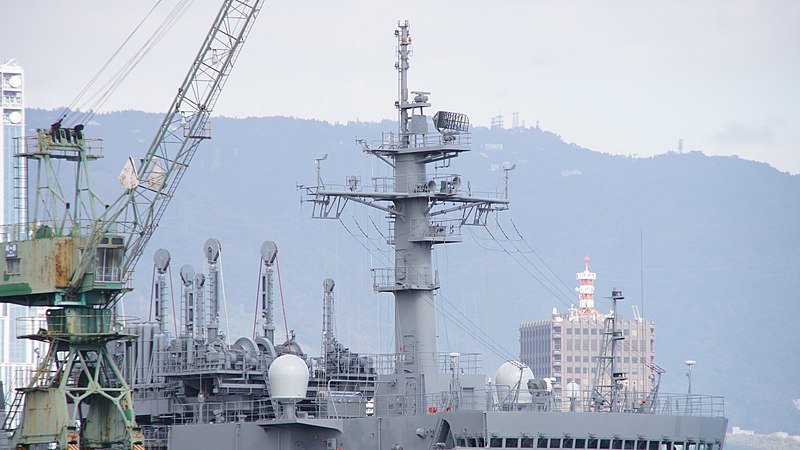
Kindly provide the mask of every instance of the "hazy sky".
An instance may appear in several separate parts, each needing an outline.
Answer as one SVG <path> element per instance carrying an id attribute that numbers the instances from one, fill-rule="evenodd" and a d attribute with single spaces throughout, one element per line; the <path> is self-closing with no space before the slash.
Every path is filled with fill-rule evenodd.
<path id="1" fill-rule="evenodd" d="M 237 117 L 282 115 L 331 121 L 372 120 L 395 117 L 396 80 L 393 30 L 398 19 L 410 19 L 414 50 L 410 88 L 431 91 L 435 108 L 466 112 L 475 125 L 489 125 L 491 117 L 503 113 L 508 128 L 514 111 L 527 126 L 537 122 L 570 142 L 602 152 L 645 156 L 676 149 L 680 137 L 686 149 L 712 154 L 736 154 L 744 158 L 767 162 L 780 170 L 800 174 L 800 4 L 794 0 L 643 1 L 429 0 L 380 1 L 376 0 L 334 1 L 267 1 L 214 113 Z M 77 0 L 71 1 L 6 2 L 0 31 L 0 59 L 16 58 L 26 71 L 26 106 L 51 108 L 68 105 L 157 0 L 137 1 Z M 195 0 L 189 11 L 106 104 L 104 110 L 130 109 L 163 112 L 169 105 L 218 8 L 219 1 Z M 155 13 L 162 19 L 177 0 L 164 0 Z"/>

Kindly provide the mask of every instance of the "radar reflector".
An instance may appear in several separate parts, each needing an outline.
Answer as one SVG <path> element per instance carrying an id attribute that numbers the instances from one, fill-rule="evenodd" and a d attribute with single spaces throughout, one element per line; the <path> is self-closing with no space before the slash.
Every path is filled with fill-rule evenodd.
<path id="1" fill-rule="evenodd" d="M 466 114 L 446 111 L 438 111 L 433 117 L 433 121 L 434 125 L 439 132 L 444 134 L 447 133 L 465 133 L 469 131 L 469 119 Z"/>

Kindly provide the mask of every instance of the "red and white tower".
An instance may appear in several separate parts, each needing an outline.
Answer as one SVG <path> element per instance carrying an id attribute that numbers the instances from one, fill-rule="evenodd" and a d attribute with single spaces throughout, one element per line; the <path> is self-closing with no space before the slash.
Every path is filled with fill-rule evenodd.
<path id="1" fill-rule="evenodd" d="M 579 306 L 578 313 L 584 315 L 594 315 L 601 314 L 594 307 L 594 283 L 596 279 L 596 273 L 590 272 L 589 269 L 589 263 L 590 259 L 588 255 L 584 257 L 585 266 L 585 270 L 576 274 L 576 279 L 579 283 L 579 285 L 576 289 L 579 297 Z"/>

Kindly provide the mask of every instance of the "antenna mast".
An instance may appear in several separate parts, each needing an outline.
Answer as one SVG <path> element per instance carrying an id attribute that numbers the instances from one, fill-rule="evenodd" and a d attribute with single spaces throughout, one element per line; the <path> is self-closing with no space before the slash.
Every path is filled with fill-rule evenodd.
<path id="1" fill-rule="evenodd" d="M 605 327 L 603 333 L 605 339 L 598 361 L 592 395 L 593 407 L 596 411 L 621 412 L 621 403 L 618 392 L 623 388 L 622 382 L 626 380 L 625 374 L 616 370 L 616 343 L 624 339 L 622 332 L 617 330 L 616 322 L 617 316 L 617 302 L 624 299 L 622 291 L 612 290 L 611 298 L 612 304 L 612 313 L 605 318 Z"/>
<path id="2" fill-rule="evenodd" d="M 428 175 L 427 164 L 439 163 L 439 167 L 448 167 L 451 159 L 470 149 L 469 118 L 464 114 L 440 110 L 430 118 L 425 112 L 431 105 L 428 101 L 430 92 L 408 90 L 408 75 L 411 40 L 408 21 L 398 23 L 395 33 L 397 44 L 398 97 L 395 103 L 398 114 L 398 139 L 382 143 L 377 149 L 359 140 L 367 154 L 374 155 L 394 169 L 393 176 L 378 182 L 374 188 L 361 190 L 357 177 L 349 177 L 352 182 L 342 191 L 328 190 L 317 174 L 317 186 L 300 186 L 313 206 L 312 216 L 316 218 L 339 218 L 347 202 L 351 200 L 386 212 L 391 222 L 392 235 L 388 241 L 395 247 L 394 267 L 373 269 L 374 291 L 394 294 L 396 323 L 395 344 L 397 355 L 395 368 L 397 392 L 385 394 L 401 394 L 412 399 L 429 392 L 449 389 L 450 377 L 441 378 L 438 370 L 434 291 L 439 288 L 438 277 L 432 266 L 432 245 L 462 241 L 460 228 L 464 225 L 485 225 L 488 212 L 508 209 L 508 201 L 502 192 L 482 198 L 461 190 L 461 177 L 457 174 Z M 423 402 L 408 402 L 392 406 L 407 414 L 419 414 L 425 411 Z M 438 133 L 428 132 L 431 122 Z M 448 219 L 448 214 L 461 216 Z"/>

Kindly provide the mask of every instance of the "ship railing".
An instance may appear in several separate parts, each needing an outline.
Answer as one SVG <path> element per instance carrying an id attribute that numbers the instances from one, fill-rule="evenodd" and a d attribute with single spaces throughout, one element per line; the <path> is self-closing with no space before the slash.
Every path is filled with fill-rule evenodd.
<path id="1" fill-rule="evenodd" d="M 196 402 L 178 403 L 173 404 L 172 409 L 174 415 L 173 422 L 177 424 L 200 424 L 234 422 L 249 422 L 267 419 L 274 417 L 272 401 L 268 399 L 258 399 L 256 400 L 246 400 L 219 402 L 206 402 L 200 401 Z"/>
<path id="2" fill-rule="evenodd" d="M 655 405 L 651 405 L 644 399 L 636 397 L 621 399 L 618 411 L 623 413 L 715 417 L 724 417 L 724 398 L 720 396 L 697 394 L 688 395 L 684 394 L 670 394 L 660 393 L 657 398 Z M 533 410 L 540 411 L 565 412 L 570 411 L 569 401 L 555 395 L 531 396 L 528 390 L 524 388 L 519 391 L 519 396 L 510 399 L 509 394 L 514 392 L 508 387 L 493 385 L 490 390 L 485 392 L 486 396 L 486 409 L 491 410 Z M 576 400 L 576 412 L 594 412 L 591 393 L 586 392 Z"/>
<path id="3" fill-rule="evenodd" d="M 674 415 L 712 417 L 724 417 L 724 397 L 699 394 L 677 394 L 659 393 L 654 404 L 650 404 L 650 399 L 643 393 L 634 392 L 629 395 L 622 394 L 619 400 L 617 411 L 624 413 L 665 415 Z M 594 405 L 591 392 L 583 392 L 581 396 L 575 400 L 576 412 L 590 412 L 597 411 Z M 552 406 L 549 410 L 556 411 L 570 411 L 570 400 L 562 396 L 553 395 Z"/>
<path id="4" fill-rule="evenodd" d="M 438 288 L 435 274 L 410 271 L 404 266 L 397 267 L 391 267 L 373 268 L 371 271 L 373 278 L 373 288 L 375 292 L 385 292 L 410 289 L 419 289 L 428 290 Z"/>
<path id="5" fill-rule="evenodd" d="M 425 396 L 425 403 L 426 407 L 425 411 L 429 414 L 434 414 L 438 412 L 461 411 L 482 411 L 487 409 L 486 401 L 487 397 L 485 390 L 444 392 L 433 394 L 429 394 Z"/>
<path id="6" fill-rule="evenodd" d="M 231 349 L 227 349 L 212 353 L 202 348 L 200 349 L 180 350 L 176 351 L 170 350 L 155 352 L 159 357 L 161 364 L 158 369 L 159 375 L 201 372 L 223 370 L 227 370 L 239 372 L 248 371 L 254 371 L 265 374 L 268 367 L 268 359 L 263 355 L 254 355 Z M 235 353 L 235 359 L 231 357 Z"/>
<path id="7" fill-rule="evenodd" d="M 724 409 L 724 397 L 700 394 L 682 394 L 660 393 L 659 392 L 654 409 L 656 414 L 665 415 L 681 415 L 711 417 L 724 417 L 725 413 Z"/>
<path id="8" fill-rule="evenodd" d="M 420 134 L 410 133 L 407 136 L 409 140 L 408 150 L 425 149 L 439 149 L 446 150 L 449 146 L 457 150 L 467 150 L 472 142 L 471 137 L 471 133 L 465 132 L 448 132 L 442 133 L 430 131 L 432 132 Z M 384 132 L 381 141 L 375 140 L 369 143 L 362 141 L 357 141 L 365 146 L 365 151 L 372 153 L 379 153 L 388 154 L 394 152 L 401 152 L 408 149 L 401 148 L 401 144 L 397 134 L 390 132 Z M 429 122 L 427 126 L 432 126 Z"/>
<path id="9" fill-rule="evenodd" d="M 388 375 L 394 373 L 396 368 L 406 365 L 408 355 L 404 353 L 391 353 L 387 354 L 365 355 L 374 358 L 376 370 L 376 373 L 380 375 Z M 476 374 L 480 373 L 481 367 L 481 354 L 477 353 L 461 353 L 456 356 L 458 356 L 457 366 L 459 373 L 470 374 Z M 421 352 L 414 355 L 415 357 L 424 358 L 431 356 L 436 363 L 438 368 L 441 373 L 450 373 L 452 358 L 457 355 L 451 353 L 438 352 L 432 355 Z"/>
<path id="10" fill-rule="evenodd" d="M 471 191 L 469 196 L 483 199 L 502 200 L 506 198 L 506 193 L 498 190 L 494 191 Z"/>
<path id="11" fill-rule="evenodd" d="M 461 240 L 462 236 L 461 232 L 462 220 L 458 219 L 432 220 L 424 219 L 412 219 L 410 222 L 409 241 L 418 241 L 422 240 L 429 241 L 444 241 Z"/>
<path id="12" fill-rule="evenodd" d="M 409 149 L 432 149 L 452 147 L 467 147 L 471 146 L 471 133 L 440 133 L 413 134 L 409 134 Z"/>
<path id="13" fill-rule="evenodd" d="M 359 353 L 358 356 L 369 362 L 366 371 L 354 372 L 349 372 L 352 376 L 352 380 L 359 380 L 368 375 L 387 375 L 395 373 L 395 368 L 404 365 L 407 357 L 405 353 L 397 353 L 375 354 Z M 471 374 L 476 374 L 480 373 L 482 366 L 481 357 L 481 353 L 456 353 L 436 352 L 432 357 L 441 373 L 450 373 L 451 364 L 456 363 L 460 373 Z M 311 359 L 317 364 L 312 372 L 321 371 L 322 365 L 323 357 L 315 357 Z M 346 379 L 348 372 L 344 370 L 337 372 L 336 377 Z M 426 358 L 429 354 L 420 352 L 422 353 L 416 354 L 421 358 Z M 455 362 L 453 358 L 458 358 Z"/>
<path id="14" fill-rule="evenodd" d="M 440 173 L 422 178 L 418 174 L 372 177 L 371 184 L 362 184 L 360 176 L 347 176 L 345 184 L 333 183 L 326 183 L 318 188 L 327 191 L 344 193 L 351 192 L 356 196 L 361 193 L 394 193 L 417 194 L 421 196 L 432 196 L 437 194 L 452 195 L 475 195 L 467 190 L 463 189 L 461 176 L 457 174 L 445 174 Z M 496 193 L 488 195 L 500 195 Z"/>

